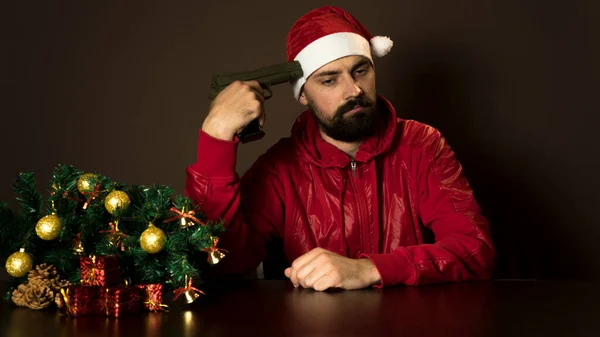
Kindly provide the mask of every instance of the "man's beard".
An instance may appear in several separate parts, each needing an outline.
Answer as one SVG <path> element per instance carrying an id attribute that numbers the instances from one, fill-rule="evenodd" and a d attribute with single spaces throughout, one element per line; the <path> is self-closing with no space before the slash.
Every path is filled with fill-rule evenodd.
<path id="1" fill-rule="evenodd" d="M 327 120 L 323 119 L 322 114 L 310 100 L 308 100 L 308 105 L 311 111 L 322 131 L 328 136 L 336 140 L 346 142 L 355 142 L 369 137 L 377 133 L 379 127 L 385 124 L 385 114 L 379 109 L 376 101 L 372 101 L 365 96 L 360 96 L 355 99 L 349 101 L 337 109 L 335 114 L 332 118 Z M 348 111 L 352 110 L 358 106 L 364 109 L 355 113 L 351 116 L 344 116 Z"/>

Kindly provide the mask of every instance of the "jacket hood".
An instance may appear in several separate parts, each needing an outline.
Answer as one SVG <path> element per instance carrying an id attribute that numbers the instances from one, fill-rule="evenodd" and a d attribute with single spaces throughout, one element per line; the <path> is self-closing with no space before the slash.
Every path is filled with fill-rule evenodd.
<path id="1" fill-rule="evenodd" d="M 318 125 L 310 110 L 306 109 L 298 118 L 292 128 L 292 139 L 295 144 L 296 151 L 300 154 L 301 157 L 311 163 L 320 167 L 342 167 L 348 165 L 351 159 L 348 155 L 333 145 L 325 141 L 321 136 Z M 355 157 L 355 161 L 365 162 L 380 154 L 385 153 L 391 145 L 396 131 L 397 120 L 396 111 L 388 100 L 379 94 L 377 97 L 379 106 L 387 113 L 387 124 L 384 128 L 380 128 L 378 133 L 368 138 L 361 144 Z"/>

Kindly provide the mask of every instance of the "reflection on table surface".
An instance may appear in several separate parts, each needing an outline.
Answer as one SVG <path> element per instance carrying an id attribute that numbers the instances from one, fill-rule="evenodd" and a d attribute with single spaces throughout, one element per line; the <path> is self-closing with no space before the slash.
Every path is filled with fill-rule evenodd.
<path id="1" fill-rule="evenodd" d="M 597 305 L 600 299 L 597 283 L 551 282 L 492 281 L 410 287 L 400 286 L 383 289 L 317 292 L 307 289 L 296 289 L 287 281 L 246 281 L 204 285 L 202 289 L 206 294 L 190 305 L 181 300 L 172 303 L 168 293 L 165 300 L 170 306 L 169 312 L 137 314 L 116 319 L 96 316 L 85 316 L 74 318 L 59 315 L 53 311 L 37 311 L 15 307 L 6 303 L 0 304 L 1 317 L 0 336 L 20 337 L 25 336 L 162 336 L 166 335 L 187 336 L 244 336 L 248 335 L 277 336 L 380 336 L 384 335 L 463 336 L 553 336 L 557 335 L 580 336 L 600 335 L 600 310 Z"/>

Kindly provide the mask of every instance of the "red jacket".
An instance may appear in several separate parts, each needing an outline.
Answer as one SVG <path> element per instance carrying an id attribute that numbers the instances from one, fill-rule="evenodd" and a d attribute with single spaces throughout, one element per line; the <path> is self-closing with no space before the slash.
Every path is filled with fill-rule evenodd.
<path id="1" fill-rule="evenodd" d="M 393 106 L 384 98 L 379 96 L 380 101 L 387 106 L 389 113 L 388 127 L 379 134 L 365 141 L 360 147 L 353 161 L 343 152 L 321 138 L 317 124 L 309 111 L 304 112 L 296 121 L 290 138 L 283 138 L 258 159 L 241 180 L 235 172 L 237 143 L 215 139 L 200 130 L 197 162 L 187 168 L 186 194 L 198 203 L 209 219 L 223 218 L 229 231 L 220 238 L 219 246 L 229 251 L 227 257 L 215 267 L 226 273 L 245 273 L 254 269 L 265 258 L 267 243 L 277 238 L 282 240 L 286 259 L 289 263 L 317 246 L 351 258 L 369 257 L 380 273 L 383 287 L 400 283 L 409 285 L 490 278 L 495 255 L 491 240 L 488 223 L 482 214 L 454 153 L 437 130 L 419 122 L 397 118 Z M 431 229 L 435 236 L 435 243 L 424 243 L 424 227 Z"/>

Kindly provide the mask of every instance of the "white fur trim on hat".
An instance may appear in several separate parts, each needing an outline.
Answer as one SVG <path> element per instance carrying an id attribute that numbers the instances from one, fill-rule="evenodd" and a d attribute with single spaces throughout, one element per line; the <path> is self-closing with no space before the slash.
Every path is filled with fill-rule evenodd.
<path id="1" fill-rule="evenodd" d="M 370 43 L 364 37 L 358 34 L 349 32 L 341 32 L 327 35 L 320 38 L 312 42 L 301 51 L 297 55 L 294 60 L 300 62 L 303 72 L 303 77 L 291 83 L 295 98 L 299 99 L 300 92 L 308 77 L 314 72 L 323 66 L 333 61 L 346 56 L 355 55 L 362 55 L 372 60 Z"/>
<path id="2" fill-rule="evenodd" d="M 371 50 L 374 56 L 379 57 L 386 56 L 384 55 L 388 54 L 391 49 L 393 45 L 393 41 L 388 37 L 384 36 L 376 36 L 370 39 L 371 46 Z"/>

